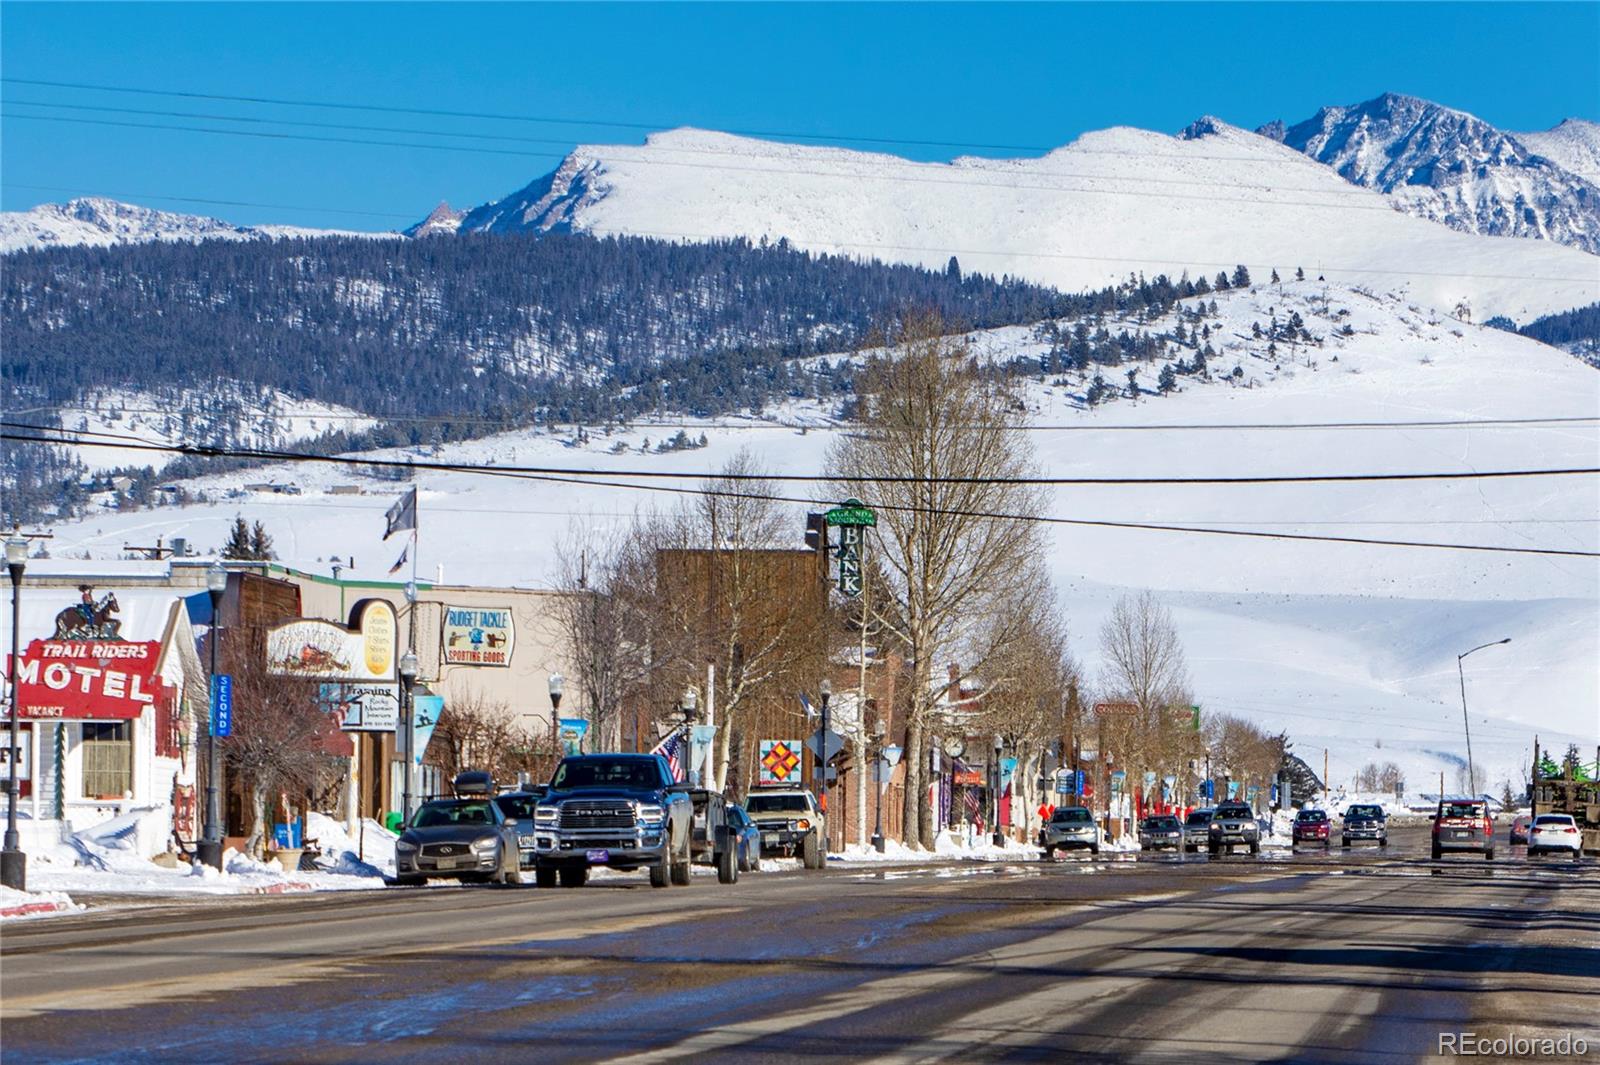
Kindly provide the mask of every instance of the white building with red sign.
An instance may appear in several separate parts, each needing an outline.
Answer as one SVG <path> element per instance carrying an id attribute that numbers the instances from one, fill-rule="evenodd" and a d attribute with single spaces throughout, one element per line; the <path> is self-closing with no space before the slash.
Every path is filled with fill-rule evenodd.
<path id="1" fill-rule="evenodd" d="M 197 652 L 189 605 L 180 592 L 145 581 L 150 563 L 81 562 L 31 559 L 21 590 L 20 659 L 15 702 L 20 706 L 20 827 L 25 850 L 51 845 L 65 834 L 143 811 L 170 810 L 181 838 L 193 840 L 195 744 L 206 708 L 207 676 Z M 147 856 L 165 849 L 172 833 L 151 830 L 163 818 L 142 818 L 142 829 L 130 841 Z M 0 611 L 0 645 L 9 666 L 11 611 Z M 4 714 L 14 702 L 7 690 Z"/>

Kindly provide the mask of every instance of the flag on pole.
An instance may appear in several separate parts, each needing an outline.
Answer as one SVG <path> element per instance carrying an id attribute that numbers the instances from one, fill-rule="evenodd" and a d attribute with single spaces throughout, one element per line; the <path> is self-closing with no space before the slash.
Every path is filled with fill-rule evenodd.
<path id="1" fill-rule="evenodd" d="M 684 734 L 681 730 L 674 732 L 654 747 L 650 753 L 664 756 L 668 761 L 674 780 L 681 781 L 685 779 L 683 770 Z"/>
<path id="2" fill-rule="evenodd" d="M 799 700 L 804 711 L 807 720 L 817 717 L 817 713 L 804 691 L 798 693 Z"/>
<path id="3" fill-rule="evenodd" d="M 388 572 L 392 575 L 400 571 L 404 566 L 408 560 L 409 550 L 410 544 L 407 544 L 399 557 L 396 561 L 390 568 Z"/>
<path id="4" fill-rule="evenodd" d="M 387 540 L 393 533 L 417 529 L 417 488 L 413 486 L 386 511 L 386 531 L 383 539 Z"/>

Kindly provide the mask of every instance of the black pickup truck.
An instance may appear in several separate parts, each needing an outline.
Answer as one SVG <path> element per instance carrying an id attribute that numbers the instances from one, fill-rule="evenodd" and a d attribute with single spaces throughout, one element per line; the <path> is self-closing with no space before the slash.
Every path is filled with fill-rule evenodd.
<path id="1" fill-rule="evenodd" d="M 652 886 L 688 885 L 693 854 L 694 806 L 690 785 L 676 782 L 665 758 L 652 754 L 593 754 L 567 757 L 560 763 L 535 811 L 533 826 L 536 883 L 540 886 L 582 887 L 592 866 L 625 870 L 648 869 Z"/>

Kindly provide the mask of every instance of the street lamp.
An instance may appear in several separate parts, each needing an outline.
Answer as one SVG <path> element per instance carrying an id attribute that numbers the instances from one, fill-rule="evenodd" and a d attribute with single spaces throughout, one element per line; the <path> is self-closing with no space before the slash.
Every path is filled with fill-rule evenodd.
<path id="1" fill-rule="evenodd" d="M 1470 726 L 1468 715 L 1462 660 L 1469 655 L 1485 648 L 1509 643 L 1512 638 L 1508 637 L 1503 639 L 1480 645 L 1458 655 L 1458 673 L 1463 709 L 1463 719 L 1469 767 L 1468 776 L 1468 794 L 1476 794 L 1477 784 L 1470 740 Z"/>
<path id="2" fill-rule="evenodd" d="M 871 734 L 875 751 L 874 758 L 874 779 L 877 794 L 875 800 L 875 828 L 871 839 L 872 845 L 877 852 L 882 853 L 886 852 L 886 842 L 882 831 L 881 808 L 885 756 L 883 743 L 887 730 L 886 722 L 880 717 L 874 723 Z"/>
<path id="3" fill-rule="evenodd" d="M 552 708 L 552 739 L 559 751 L 559 707 L 563 692 L 564 678 L 560 673 L 551 673 L 548 679 L 548 690 Z"/>
<path id="4" fill-rule="evenodd" d="M 413 688 L 419 672 L 419 661 L 413 649 L 409 649 L 401 656 L 398 667 L 403 691 L 401 726 L 404 731 L 402 739 L 403 753 L 403 788 L 402 823 L 408 823 L 411 813 L 414 752 L 413 703 Z"/>
<path id="5" fill-rule="evenodd" d="M 823 852 L 825 857 L 831 838 L 831 820 L 827 798 L 829 715 L 829 707 L 832 690 L 831 680 L 824 676 L 819 685 L 821 704 L 821 731 L 819 744 L 822 766 L 821 773 L 820 802 L 823 818 L 824 835 L 823 840 Z"/>
<path id="6" fill-rule="evenodd" d="M 993 844 L 998 847 L 1004 846 L 1005 842 L 1000 823 L 1000 805 L 1002 782 L 1001 758 L 1004 740 L 1001 735 L 995 734 L 993 738 L 994 760 L 994 800 L 993 804 L 994 816 L 992 840 Z"/>
<path id="7" fill-rule="evenodd" d="M 206 750 L 207 772 L 204 817 L 201 838 L 196 847 L 196 857 L 200 863 L 221 870 L 223 865 L 223 829 L 220 810 L 220 788 L 221 766 L 220 748 L 215 734 L 221 603 L 227 588 L 228 573 L 218 560 L 206 569 L 206 585 L 211 607 L 211 622 L 207 640 L 209 647 L 210 692 L 206 734 Z"/>
<path id="8" fill-rule="evenodd" d="M 21 850 L 17 822 L 20 699 L 18 688 L 20 609 L 20 589 L 28 553 L 28 541 L 15 530 L 5 543 L 5 553 L 12 589 L 12 636 L 9 678 L 10 694 L 8 808 L 3 850 L 0 854 L 0 882 L 6 887 L 26 891 L 26 854 Z"/>

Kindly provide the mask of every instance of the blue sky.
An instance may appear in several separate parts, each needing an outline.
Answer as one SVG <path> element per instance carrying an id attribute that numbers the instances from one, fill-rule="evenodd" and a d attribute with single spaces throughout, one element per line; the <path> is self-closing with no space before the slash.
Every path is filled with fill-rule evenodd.
<path id="1" fill-rule="evenodd" d="M 609 123 L 811 133 L 826 143 L 887 150 L 920 159 L 1035 153 L 938 145 L 875 145 L 852 137 L 1046 148 L 1111 124 L 1174 131 L 1205 112 L 1249 128 L 1274 118 L 1303 119 L 1325 104 L 1352 103 L 1394 90 L 1468 110 L 1505 129 L 1543 129 L 1571 115 L 1600 121 L 1600 4 L 1273 4 L 863 5 L 73 4 L 8 2 L 0 7 L 0 65 L 6 77 L 136 88 L 572 119 L 548 123 L 294 107 L 5 83 L 0 205 L 9 211 L 89 192 L 235 220 L 379 229 L 405 225 L 443 198 L 465 207 L 504 195 L 549 170 L 575 142 L 639 143 L 643 130 Z M 23 115 L 493 147 L 501 154 L 230 136 L 27 118 Z M 40 106 L 62 104 L 419 130 L 392 134 Z M 440 137 L 446 131 L 551 141 L 547 144 Z M 280 205 L 274 208 L 186 202 L 182 197 Z"/>

